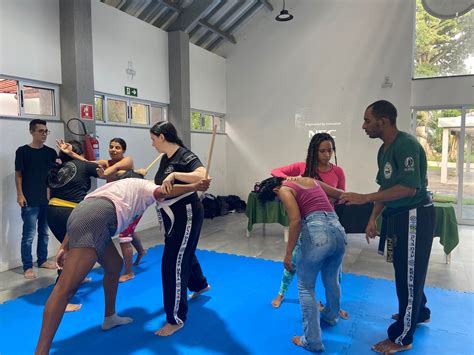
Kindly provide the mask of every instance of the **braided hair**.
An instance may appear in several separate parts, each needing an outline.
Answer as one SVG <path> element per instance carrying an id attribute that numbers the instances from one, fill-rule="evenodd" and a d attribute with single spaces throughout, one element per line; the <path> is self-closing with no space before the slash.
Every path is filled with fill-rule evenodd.
<path id="1" fill-rule="evenodd" d="M 262 181 L 259 186 L 260 186 L 259 192 L 257 194 L 257 199 L 262 203 L 273 201 L 276 197 L 276 195 L 274 191 L 273 190 L 278 187 L 282 185 L 282 184 L 285 179 L 280 177 L 271 177 Z"/>
<path id="2" fill-rule="evenodd" d="M 324 141 L 330 141 L 334 152 L 335 164 L 337 166 L 337 161 L 335 141 L 331 135 L 327 133 L 316 133 L 312 138 L 308 147 L 305 170 L 302 176 L 307 177 L 315 178 L 318 180 L 325 182 L 318 174 L 318 152 L 320 144 Z"/>

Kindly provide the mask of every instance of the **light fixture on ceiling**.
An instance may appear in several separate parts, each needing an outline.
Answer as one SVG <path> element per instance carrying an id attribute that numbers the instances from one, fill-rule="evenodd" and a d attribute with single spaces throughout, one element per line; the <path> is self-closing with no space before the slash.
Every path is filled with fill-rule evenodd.
<path id="1" fill-rule="evenodd" d="M 289 21 L 293 19 L 293 15 L 290 14 L 285 8 L 285 0 L 283 0 L 283 7 L 279 14 L 275 18 L 276 21 L 285 22 L 285 21 Z"/>

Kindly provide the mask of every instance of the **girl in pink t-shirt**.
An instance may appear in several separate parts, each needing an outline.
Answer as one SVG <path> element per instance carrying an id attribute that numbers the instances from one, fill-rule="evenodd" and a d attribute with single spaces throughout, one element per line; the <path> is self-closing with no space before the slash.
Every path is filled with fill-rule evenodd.
<path id="1" fill-rule="evenodd" d="M 326 133 L 318 133 L 312 137 L 308 149 L 307 158 L 306 162 L 298 162 L 272 170 L 271 175 L 275 177 L 279 177 L 286 178 L 291 177 L 306 176 L 315 178 L 331 186 L 345 191 L 346 185 L 345 175 L 343 169 L 337 165 L 337 161 L 335 141 L 332 136 Z M 331 159 L 334 153 L 335 164 L 331 163 Z M 307 164 L 308 160 L 312 164 Z"/>
<path id="2" fill-rule="evenodd" d="M 105 316 L 102 329 L 107 330 L 120 325 L 130 323 L 133 319 L 126 317 L 119 317 L 115 312 L 115 303 L 120 273 L 123 262 L 111 239 L 114 234 L 123 230 L 135 219 L 145 211 L 148 206 L 162 199 L 181 195 L 188 192 L 208 190 L 210 180 L 202 180 L 196 183 L 184 185 L 174 185 L 170 193 L 166 194 L 154 182 L 141 179 L 131 178 L 109 183 L 88 194 L 85 198 L 73 211 L 68 219 L 67 234 L 56 257 L 57 264 L 63 271 L 45 306 L 40 336 L 36 349 L 36 354 L 48 354 L 54 336 L 61 320 L 67 304 L 84 278 L 98 261 L 105 269 L 103 285 L 105 297 Z M 169 198 L 166 203 L 171 204 Z"/>

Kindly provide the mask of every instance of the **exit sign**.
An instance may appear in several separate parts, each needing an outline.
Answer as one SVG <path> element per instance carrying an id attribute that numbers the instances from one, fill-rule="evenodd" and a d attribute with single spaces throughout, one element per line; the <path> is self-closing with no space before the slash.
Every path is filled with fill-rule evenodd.
<path id="1" fill-rule="evenodd" d="M 138 90 L 135 88 L 130 87 L 126 86 L 125 87 L 125 95 L 130 96 L 137 97 L 138 95 Z"/>

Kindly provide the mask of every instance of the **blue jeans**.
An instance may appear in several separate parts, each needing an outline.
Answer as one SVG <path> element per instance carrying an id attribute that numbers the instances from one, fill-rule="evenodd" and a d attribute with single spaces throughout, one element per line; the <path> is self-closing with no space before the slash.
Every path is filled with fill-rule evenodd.
<path id="1" fill-rule="evenodd" d="M 21 216 L 23 221 L 23 225 L 21 247 L 21 255 L 24 271 L 33 267 L 32 254 L 32 244 L 34 239 L 36 226 L 37 226 L 38 235 L 37 248 L 37 258 L 38 266 L 42 265 L 43 263 L 47 261 L 48 249 L 48 240 L 47 205 L 37 207 L 21 207 Z"/>
<path id="2" fill-rule="evenodd" d="M 300 247 L 297 253 L 296 262 L 297 268 L 299 297 L 302 313 L 304 334 L 301 339 L 304 348 L 310 351 L 317 352 L 324 351 L 321 335 L 319 307 L 315 297 L 315 287 L 318 274 L 320 270 L 326 294 L 326 304 L 321 316 L 327 323 L 334 325 L 338 322 L 339 315 L 341 294 L 338 275 L 342 262 L 347 241 L 344 229 L 341 225 L 335 212 L 313 212 L 302 220 L 300 239 Z"/>

